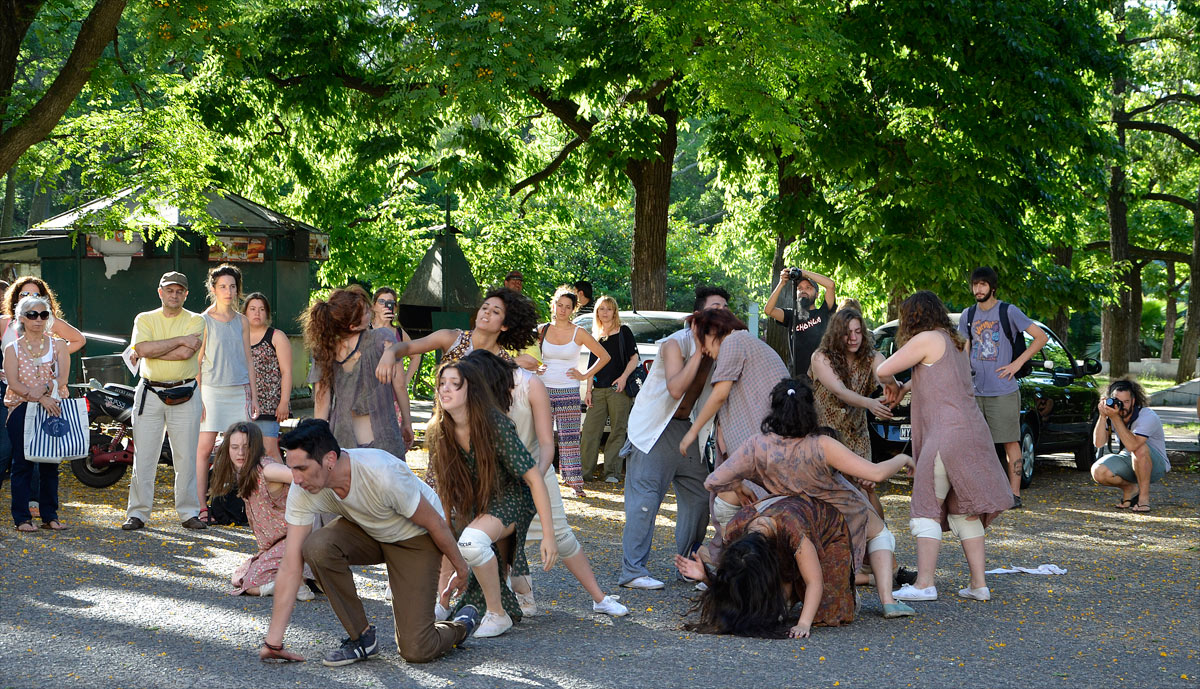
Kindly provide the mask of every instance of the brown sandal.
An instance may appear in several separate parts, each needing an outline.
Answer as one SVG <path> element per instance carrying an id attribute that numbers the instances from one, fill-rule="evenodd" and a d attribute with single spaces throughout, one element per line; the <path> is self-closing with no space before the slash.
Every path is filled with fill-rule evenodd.
<path id="1" fill-rule="evenodd" d="M 42 529 L 55 531 L 59 531 L 66 530 L 68 527 L 61 524 L 56 518 L 47 522 L 42 523 L 40 527 Z"/>
<path id="2" fill-rule="evenodd" d="M 15 526 L 15 530 L 25 533 L 31 533 L 37 531 L 30 520 L 27 520 L 20 523 Z"/>

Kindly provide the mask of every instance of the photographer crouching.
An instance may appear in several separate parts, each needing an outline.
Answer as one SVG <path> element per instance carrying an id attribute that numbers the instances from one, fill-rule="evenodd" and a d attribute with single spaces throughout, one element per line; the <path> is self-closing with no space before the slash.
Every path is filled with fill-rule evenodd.
<path id="1" fill-rule="evenodd" d="M 1093 431 L 1093 445 L 1097 448 L 1104 447 L 1110 440 L 1110 430 L 1116 434 L 1121 446 L 1119 453 L 1102 455 L 1091 467 L 1091 475 L 1098 484 L 1120 488 L 1123 500 L 1114 507 L 1140 513 L 1150 512 L 1150 484 L 1158 481 L 1171 469 L 1166 453 L 1164 430 L 1160 418 L 1148 405 L 1148 400 L 1143 388 L 1135 381 L 1122 379 L 1114 381 L 1109 385 L 1106 397 L 1098 403 L 1099 416 Z"/>
<path id="2" fill-rule="evenodd" d="M 836 309 L 836 286 L 832 279 L 814 272 L 792 267 L 781 270 L 779 281 L 764 307 L 764 312 L 788 329 L 791 354 L 791 369 L 794 376 L 809 376 L 810 359 L 819 346 L 831 315 Z M 790 284 L 794 285 L 792 308 L 780 308 L 777 304 L 785 287 Z M 819 304 L 817 298 L 821 287 L 825 290 L 824 299 Z"/>

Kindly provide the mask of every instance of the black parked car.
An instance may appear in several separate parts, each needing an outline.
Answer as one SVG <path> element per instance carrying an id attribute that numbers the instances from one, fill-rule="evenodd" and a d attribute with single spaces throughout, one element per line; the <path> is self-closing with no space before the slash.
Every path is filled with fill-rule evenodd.
<path id="1" fill-rule="evenodd" d="M 1049 327 L 1035 321 L 1049 336 L 1048 343 L 1032 358 L 1033 371 L 1019 382 L 1021 397 L 1021 446 L 1023 462 L 1022 487 L 1027 487 L 1032 481 L 1036 455 L 1069 452 L 1074 454 L 1076 467 L 1083 470 L 1089 469 L 1096 456 L 1092 441 L 1092 431 L 1096 418 L 1100 391 L 1092 375 L 1101 371 L 1100 363 L 1094 359 L 1076 360 Z M 903 451 L 911 454 L 911 428 L 909 402 L 907 398 L 894 412 L 894 419 L 884 421 L 868 416 L 873 456 L 878 461 Z M 873 330 L 877 349 L 886 357 L 894 353 L 897 322 L 893 321 Z M 906 382 L 910 374 L 906 372 L 897 377 Z M 957 325 L 959 314 L 951 314 L 950 318 Z M 997 446 L 998 455 L 1003 458 L 1003 446 Z M 1026 334 L 1027 344 L 1033 340 Z"/>

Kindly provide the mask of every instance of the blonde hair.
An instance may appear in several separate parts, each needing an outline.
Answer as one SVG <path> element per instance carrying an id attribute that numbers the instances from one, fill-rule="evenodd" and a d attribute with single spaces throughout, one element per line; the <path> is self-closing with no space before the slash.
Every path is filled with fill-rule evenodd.
<path id="1" fill-rule="evenodd" d="M 597 298 L 593 312 L 592 334 L 595 339 L 599 341 L 604 334 L 605 329 L 600 320 L 598 314 L 599 308 L 606 303 L 610 305 L 613 313 L 613 327 L 618 334 L 622 325 L 620 318 L 618 305 L 614 297 L 606 295 Z"/>

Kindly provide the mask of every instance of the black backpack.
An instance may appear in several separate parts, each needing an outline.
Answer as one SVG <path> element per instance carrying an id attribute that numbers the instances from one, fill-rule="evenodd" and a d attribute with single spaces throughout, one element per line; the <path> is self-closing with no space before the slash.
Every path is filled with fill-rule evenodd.
<path id="1" fill-rule="evenodd" d="M 1023 334 L 1019 332 L 1014 335 L 1008 314 L 1009 303 L 1000 301 L 999 317 L 1005 338 L 1010 342 L 1013 361 L 1026 351 L 1026 345 Z M 967 321 L 968 339 L 973 343 L 973 322 L 977 309 L 977 305 L 971 305 L 967 312 Z M 1014 377 L 1018 379 L 1026 377 L 1032 372 L 1033 366 L 1031 360 L 1025 362 Z"/>

